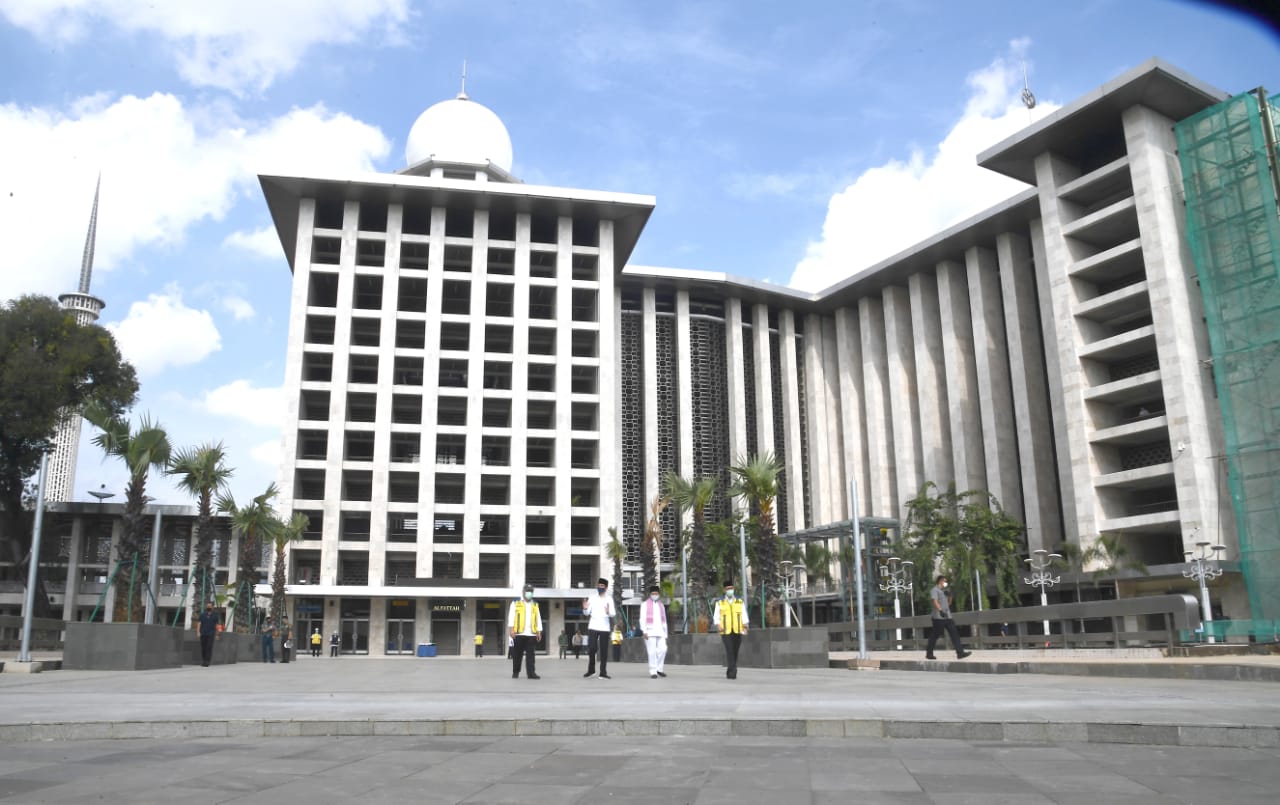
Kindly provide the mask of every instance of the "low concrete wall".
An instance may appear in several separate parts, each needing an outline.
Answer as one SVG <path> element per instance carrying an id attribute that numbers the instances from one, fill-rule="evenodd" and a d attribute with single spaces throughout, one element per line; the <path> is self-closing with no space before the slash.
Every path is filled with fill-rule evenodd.
<path id="1" fill-rule="evenodd" d="M 823 627 L 808 627 L 750 629 L 739 652 L 739 666 L 759 668 L 828 668 L 828 629 Z M 715 633 L 703 634 L 676 634 L 668 639 L 667 665 L 724 665 L 724 651 L 721 636 Z M 643 638 L 624 639 L 622 661 L 642 663 L 647 661 Z"/>
<path id="2" fill-rule="evenodd" d="M 261 660 L 261 639 L 259 635 L 250 635 L 222 632 L 215 640 L 211 665 L 218 665 L 257 661 Z M 182 653 L 182 665 L 200 665 L 202 661 L 199 637 L 195 629 L 184 630 Z M 276 640 L 277 658 L 278 659 L 280 641 Z"/>
<path id="3" fill-rule="evenodd" d="M 165 626 L 133 623 L 109 623 L 67 622 L 62 668 L 82 670 L 137 670 L 180 667 L 182 663 L 184 630 Z"/>

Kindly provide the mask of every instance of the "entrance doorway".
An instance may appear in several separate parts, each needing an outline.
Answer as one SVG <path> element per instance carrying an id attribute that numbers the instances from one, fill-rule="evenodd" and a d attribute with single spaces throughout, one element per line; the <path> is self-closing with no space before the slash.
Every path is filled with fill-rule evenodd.
<path id="1" fill-rule="evenodd" d="M 438 599 L 431 602 L 431 642 L 435 643 L 438 654 L 444 656 L 455 656 L 460 654 L 460 634 L 462 601 L 454 599 Z"/>
<path id="2" fill-rule="evenodd" d="M 340 651 L 344 654 L 369 654 L 369 621 L 370 603 L 369 599 L 347 599 L 342 601 L 340 625 Z"/>
<path id="3" fill-rule="evenodd" d="M 386 619 L 386 640 L 385 653 L 389 655 L 415 654 L 415 616 L 416 602 L 412 600 L 392 599 L 387 602 Z"/>

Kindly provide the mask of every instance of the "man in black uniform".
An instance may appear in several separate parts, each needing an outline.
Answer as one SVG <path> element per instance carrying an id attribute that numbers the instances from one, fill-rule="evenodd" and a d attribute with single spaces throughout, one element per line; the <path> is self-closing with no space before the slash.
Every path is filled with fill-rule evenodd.
<path id="1" fill-rule="evenodd" d="M 206 604 L 206 608 L 199 618 L 198 625 L 201 647 L 202 667 L 208 667 L 211 663 L 214 644 L 220 619 L 214 609 L 214 604 L 211 602 Z"/>

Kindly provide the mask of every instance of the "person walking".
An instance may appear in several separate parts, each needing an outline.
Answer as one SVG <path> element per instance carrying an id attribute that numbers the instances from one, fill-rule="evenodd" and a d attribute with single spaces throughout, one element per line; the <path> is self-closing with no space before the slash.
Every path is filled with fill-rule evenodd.
<path id="1" fill-rule="evenodd" d="M 214 608 L 213 602 L 209 602 L 198 620 L 198 633 L 200 638 L 202 666 L 207 667 L 211 665 L 214 644 L 219 628 L 219 617 Z"/>
<path id="2" fill-rule="evenodd" d="M 473 639 L 474 649 L 474 656 L 477 658 L 483 658 L 483 651 L 484 639 L 483 632 L 477 631 Z"/>
<path id="3" fill-rule="evenodd" d="M 611 622 L 617 615 L 612 596 L 608 594 L 608 579 L 599 578 L 597 584 L 597 595 L 583 600 L 583 613 L 588 616 L 588 668 L 583 677 L 588 678 L 596 674 L 596 662 L 599 662 L 599 679 L 610 679 L 607 670 L 608 655 L 610 648 Z"/>
<path id="4" fill-rule="evenodd" d="M 262 632 L 261 639 L 262 663 L 275 663 L 274 640 L 274 628 L 267 624 Z"/>
<path id="5" fill-rule="evenodd" d="M 329 639 L 330 657 L 339 657 L 340 640 L 339 633 L 335 629 L 332 633 Z"/>
<path id="6" fill-rule="evenodd" d="M 665 608 L 660 598 L 660 587 L 650 586 L 648 599 L 641 605 L 640 625 L 645 642 L 650 678 L 666 677 L 664 665 L 667 648 L 668 627 Z"/>
<path id="7" fill-rule="evenodd" d="M 588 637 L 580 625 L 577 630 L 573 635 L 573 644 L 575 660 L 580 659 L 582 651 L 586 645 Z"/>
<path id="8" fill-rule="evenodd" d="M 936 577 L 935 587 L 931 589 L 932 617 L 932 627 L 926 650 L 926 659 L 935 660 L 934 649 L 941 634 L 945 629 L 959 660 L 968 657 L 971 653 L 965 649 L 951 614 L 950 599 L 946 592 L 948 580 L 944 574 Z"/>
<path id="9" fill-rule="evenodd" d="M 323 642 L 323 638 L 319 628 L 315 628 L 310 637 L 311 656 L 317 658 L 321 656 L 321 650 Z"/>
<path id="10" fill-rule="evenodd" d="M 533 599 L 534 588 L 532 584 L 526 584 L 523 589 L 523 597 L 510 603 L 507 619 L 509 635 L 513 642 L 512 659 L 512 678 L 519 678 L 523 659 L 527 678 L 532 679 L 540 679 L 535 670 L 535 655 L 537 645 L 541 638 L 543 627 L 538 605 Z"/>
<path id="11" fill-rule="evenodd" d="M 567 631 L 562 631 L 558 637 L 559 659 L 564 659 L 567 657 L 569 638 Z"/>
<path id="12" fill-rule="evenodd" d="M 742 640 L 748 631 L 749 619 L 744 602 L 736 597 L 734 584 L 730 582 L 725 585 L 725 596 L 718 601 L 714 611 L 713 622 L 721 636 L 725 651 L 726 665 L 726 679 L 737 679 L 737 662 Z"/>
<path id="13" fill-rule="evenodd" d="M 292 634 L 290 625 L 286 617 L 280 630 L 281 644 L 281 662 L 287 664 L 290 660 L 290 653 L 293 647 Z"/>

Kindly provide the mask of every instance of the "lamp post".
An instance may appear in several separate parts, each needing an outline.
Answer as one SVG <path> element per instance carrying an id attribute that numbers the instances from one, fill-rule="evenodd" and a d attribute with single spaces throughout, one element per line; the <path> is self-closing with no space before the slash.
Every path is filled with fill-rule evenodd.
<path id="1" fill-rule="evenodd" d="M 1186 577 L 1197 581 L 1200 587 L 1203 628 L 1207 643 L 1216 643 L 1215 637 L 1209 631 L 1208 624 L 1213 621 L 1207 582 L 1222 575 L 1224 570 L 1217 564 L 1219 554 L 1226 550 L 1225 545 L 1211 543 L 1207 541 L 1196 542 L 1197 551 L 1187 551 L 1183 553 L 1190 567 L 1181 573 Z M 1210 560 L 1216 564 L 1210 565 Z"/>
<path id="2" fill-rule="evenodd" d="M 782 571 L 780 575 L 781 583 L 781 591 L 783 595 L 784 613 L 784 626 L 788 628 L 791 627 L 791 620 L 790 597 L 795 590 L 794 581 L 794 564 L 790 559 L 781 561 Z"/>
<path id="3" fill-rule="evenodd" d="M 1054 561 L 1063 557 L 1059 554 L 1049 552 L 1043 549 L 1036 549 L 1026 561 L 1032 572 L 1031 577 L 1023 579 L 1028 585 L 1040 588 L 1041 607 L 1047 607 L 1047 588 L 1052 587 L 1061 581 L 1060 576 L 1053 576 L 1049 570 Z M 1050 631 L 1050 625 L 1047 618 L 1043 622 L 1044 635 L 1048 638 Z"/>
<path id="4" fill-rule="evenodd" d="M 894 596 L 894 615 L 896 620 L 901 618 L 899 594 L 912 592 L 913 584 L 910 574 L 914 564 L 910 559 L 905 561 L 895 556 L 891 556 L 880 564 L 879 573 L 883 580 L 879 586 L 883 592 L 892 592 Z M 902 630 L 899 626 L 895 630 L 896 650 L 902 650 Z"/>

